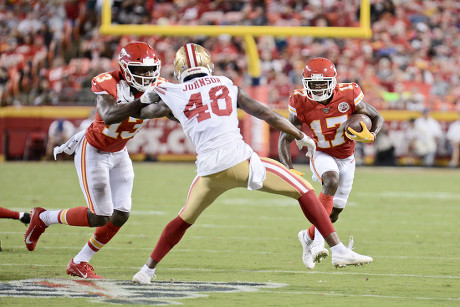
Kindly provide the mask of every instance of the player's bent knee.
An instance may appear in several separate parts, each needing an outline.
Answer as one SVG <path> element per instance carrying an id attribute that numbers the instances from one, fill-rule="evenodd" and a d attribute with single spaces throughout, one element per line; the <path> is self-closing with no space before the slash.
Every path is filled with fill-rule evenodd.
<path id="1" fill-rule="evenodd" d="M 129 218 L 130 214 L 130 212 L 123 212 L 118 210 L 114 210 L 114 211 L 111 218 L 110 219 L 111 223 L 118 227 L 120 227 L 124 225 Z"/>
<path id="2" fill-rule="evenodd" d="M 104 226 L 110 220 L 110 216 L 104 216 L 93 214 L 89 214 L 88 216 L 88 220 L 90 227 L 97 227 Z"/>

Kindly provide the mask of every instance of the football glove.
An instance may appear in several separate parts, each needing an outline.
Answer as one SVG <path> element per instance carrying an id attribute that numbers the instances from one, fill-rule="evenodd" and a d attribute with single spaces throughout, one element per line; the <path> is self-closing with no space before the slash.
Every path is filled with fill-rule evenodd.
<path id="1" fill-rule="evenodd" d="M 290 171 L 300 176 L 303 176 L 305 173 L 298 171 L 294 169 L 290 169 Z"/>
<path id="2" fill-rule="evenodd" d="M 375 134 L 374 132 L 370 132 L 362 120 L 360 123 L 363 129 L 361 132 L 356 132 L 355 130 L 350 127 L 348 127 L 348 131 L 345 131 L 346 136 L 350 139 L 356 141 L 366 143 L 372 143 L 375 139 Z"/>
<path id="3" fill-rule="evenodd" d="M 140 98 L 141 103 L 148 104 L 152 103 L 151 96 L 155 93 L 154 90 L 154 86 L 149 86 L 142 96 Z"/>
<path id="4" fill-rule="evenodd" d="M 316 146 L 315 141 L 306 135 L 304 133 L 304 137 L 300 140 L 296 140 L 297 145 L 299 150 L 306 146 L 308 149 L 307 153 L 306 154 L 307 157 L 312 158 L 316 150 Z"/>
<path id="5" fill-rule="evenodd" d="M 126 81 L 122 80 L 120 80 L 120 82 L 116 85 L 117 89 L 117 103 L 122 103 L 131 102 L 135 99 L 133 94 L 131 93 L 131 89 L 129 85 Z"/>

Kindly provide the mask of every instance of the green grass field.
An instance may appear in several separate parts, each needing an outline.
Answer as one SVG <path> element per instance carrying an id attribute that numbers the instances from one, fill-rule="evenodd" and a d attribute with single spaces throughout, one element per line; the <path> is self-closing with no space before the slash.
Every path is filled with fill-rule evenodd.
<path id="1" fill-rule="evenodd" d="M 132 295 L 148 296 L 161 288 L 173 296 L 165 302 L 193 306 L 460 306 L 460 244 L 458 227 L 460 212 L 460 173 L 458 169 L 380 168 L 361 167 L 357 169 L 354 187 L 347 206 L 335 226 L 343 242 L 347 245 L 349 235 L 354 237 L 356 251 L 374 257 L 374 263 L 366 266 L 335 269 L 328 258 L 309 272 L 301 261 L 302 248 L 297 238 L 298 231 L 309 226 L 296 201 L 264 193 L 241 189 L 228 192 L 215 202 L 187 232 L 184 238 L 161 263 L 157 270 L 157 283 L 150 286 L 134 286 L 129 283 L 133 275 L 147 260 L 164 226 L 177 215 L 183 204 L 195 172 L 194 163 L 135 163 L 136 174 L 131 218 L 115 238 L 90 261 L 97 273 L 125 288 L 108 296 L 85 290 L 86 295 L 74 296 L 65 293 L 51 297 L 38 292 L 22 290 L 8 290 L 15 280 L 36 279 L 35 284 L 66 283 L 74 280 L 65 273 L 66 265 L 91 236 L 93 229 L 55 225 L 47 229 L 33 252 L 27 251 L 23 242 L 24 225 L 17 221 L 5 219 L 0 220 L 0 242 L 3 250 L 0 254 L 0 305 L 81 306 L 97 301 L 102 305 L 117 302 L 144 304 L 156 302 L 131 299 Z M 50 209 L 60 209 L 85 205 L 72 162 L 52 163 L 0 163 L 0 206 L 25 211 L 36 205 Z M 273 285 L 255 290 L 208 292 L 206 285 L 192 298 L 180 298 L 186 286 L 182 287 L 182 282 L 215 285 L 215 282 L 242 285 L 249 283 Z M 305 166 L 298 166 L 306 173 L 305 177 L 310 180 L 310 170 Z M 314 184 L 318 194 L 320 189 L 319 184 Z"/>

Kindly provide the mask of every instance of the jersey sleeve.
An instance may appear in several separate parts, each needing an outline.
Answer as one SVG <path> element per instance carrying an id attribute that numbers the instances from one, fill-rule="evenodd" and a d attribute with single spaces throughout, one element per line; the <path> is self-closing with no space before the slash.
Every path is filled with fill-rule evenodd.
<path id="1" fill-rule="evenodd" d="M 364 95 L 359 85 L 353 82 L 352 84 L 353 88 L 353 95 L 354 105 L 356 106 L 360 104 L 363 101 Z"/>
<path id="2" fill-rule="evenodd" d="M 117 96 L 117 91 L 116 86 L 118 81 L 109 73 L 103 73 L 93 78 L 91 83 L 92 85 L 91 90 L 96 94 L 105 94 L 112 95 L 115 99 Z"/>

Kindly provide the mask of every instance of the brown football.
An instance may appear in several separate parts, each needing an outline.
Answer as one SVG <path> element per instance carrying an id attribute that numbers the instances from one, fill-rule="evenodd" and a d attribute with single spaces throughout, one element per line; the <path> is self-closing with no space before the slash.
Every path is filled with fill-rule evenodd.
<path id="1" fill-rule="evenodd" d="M 360 122 L 363 121 L 369 131 L 370 130 L 372 126 L 372 122 L 370 118 L 366 115 L 362 114 L 353 114 L 345 121 L 344 126 L 345 131 L 349 132 L 347 127 L 349 127 L 356 131 L 357 132 L 361 132 L 362 130 L 362 126 L 361 128 Z"/>

